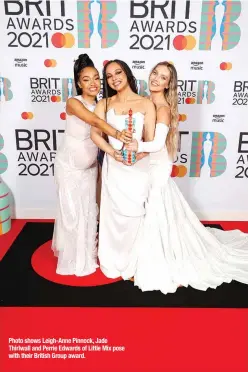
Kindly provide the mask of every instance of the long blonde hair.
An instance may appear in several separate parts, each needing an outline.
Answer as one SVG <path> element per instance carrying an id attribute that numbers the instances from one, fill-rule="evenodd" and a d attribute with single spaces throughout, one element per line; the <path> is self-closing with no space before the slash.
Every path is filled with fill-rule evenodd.
<path id="1" fill-rule="evenodd" d="M 172 159 L 175 160 L 178 148 L 178 122 L 179 118 L 178 109 L 178 104 L 177 81 L 177 73 L 176 69 L 173 64 L 166 61 L 158 63 L 151 71 L 155 70 L 159 66 L 164 66 L 168 68 L 170 72 L 170 80 L 169 84 L 168 89 L 164 89 L 164 96 L 166 101 L 169 105 L 170 109 L 171 119 L 170 128 L 166 140 L 166 146 L 169 154 Z"/>

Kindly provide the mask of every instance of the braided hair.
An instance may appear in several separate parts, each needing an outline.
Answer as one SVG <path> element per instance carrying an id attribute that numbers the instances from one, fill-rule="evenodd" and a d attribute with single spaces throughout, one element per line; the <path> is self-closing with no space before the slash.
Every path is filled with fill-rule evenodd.
<path id="1" fill-rule="evenodd" d="M 76 90 L 78 95 L 80 95 L 82 94 L 82 90 L 79 86 L 78 83 L 80 76 L 82 70 L 87 67 L 95 67 L 93 62 L 87 54 L 80 54 L 74 64 L 74 79 Z"/>

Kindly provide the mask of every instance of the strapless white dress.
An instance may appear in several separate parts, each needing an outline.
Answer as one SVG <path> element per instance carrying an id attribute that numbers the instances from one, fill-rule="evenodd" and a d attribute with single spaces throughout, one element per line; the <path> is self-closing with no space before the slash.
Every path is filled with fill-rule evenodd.
<path id="1" fill-rule="evenodd" d="M 191 209 L 187 202 L 174 181 L 170 176 L 172 168 L 172 163 L 169 158 L 166 148 L 161 151 L 150 154 L 150 188 L 142 237 L 139 246 L 138 258 L 134 282 L 142 291 L 160 290 L 164 294 L 175 292 L 180 285 L 185 287 L 190 286 L 196 289 L 205 291 L 209 288 L 215 288 L 224 282 L 228 283 L 234 280 L 248 284 L 248 235 L 238 230 L 230 231 L 224 231 L 217 229 L 204 227 Z"/>
<path id="2" fill-rule="evenodd" d="M 127 166 L 105 154 L 102 170 L 102 188 L 100 214 L 99 243 L 98 253 L 101 271 L 108 277 L 113 278 L 121 277 L 127 279 L 133 276 L 136 268 L 139 236 L 143 226 L 145 211 L 145 205 L 148 194 L 148 185 L 149 157 L 144 158 L 132 166 Z M 107 122 L 120 131 L 125 130 L 125 120 L 128 115 L 116 115 L 114 110 L 112 109 L 107 112 Z M 133 137 L 141 141 L 144 125 L 144 115 L 138 112 L 133 114 L 136 122 L 135 126 L 136 132 Z M 109 136 L 109 143 L 116 149 L 120 150 L 123 147 L 121 142 Z"/>
<path id="3" fill-rule="evenodd" d="M 96 237 L 98 208 L 96 202 L 97 160 L 98 147 L 92 142 L 90 135 L 90 125 L 89 125 L 73 115 L 67 115 L 67 120 L 63 142 L 56 155 L 55 164 L 55 180 L 57 188 L 58 202 L 52 246 L 55 255 L 58 256 L 57 273 L 63 275 L 69 275 L 84 276 L 93 273 L 97 267 L 97 256 Z M 95 105 L 91 105 L 83 100 L 81 96 L 74 97 L 81 101 L 90 111 L 94 111 Z"/>

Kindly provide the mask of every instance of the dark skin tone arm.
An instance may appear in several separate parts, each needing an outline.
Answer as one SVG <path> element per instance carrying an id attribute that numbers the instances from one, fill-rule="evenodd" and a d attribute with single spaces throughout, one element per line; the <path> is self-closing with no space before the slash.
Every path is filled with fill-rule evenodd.
<path id="1" fill-rule="evenodd" d="M 74 115 L 85 122 L 93 127 L 98 128 L 102 132 L 106 134 L 119 140 L 124 143 L 129 143 L 132 139 L 132 134 L 129 132 L 124 130 L 121 132 L 118 131 L 111 126 L 104 120 L 99 117 L 94 113 L 90 111 L 78 100 L 74 98 L 68 98 L 66 105 L 66 111 L 68 115 Z"/>

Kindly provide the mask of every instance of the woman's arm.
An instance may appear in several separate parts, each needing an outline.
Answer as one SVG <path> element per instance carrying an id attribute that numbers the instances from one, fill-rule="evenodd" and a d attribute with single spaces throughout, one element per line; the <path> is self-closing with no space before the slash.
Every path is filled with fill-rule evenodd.
<path id="1" fill-rule="evenodd" d="M 123 161 L 123 158 L 120 151 L 115 150 L 107 141 L 103 138 L 101 129 L 96 127 L 91 126 L 91 138 L 94 143 L 102 150 L 114 158 L 118 161 Z M 100 120 L 104 120 L 105 118 L 105 111 L 104 100 L 100 100 L 96 106 L 95 113 L 100 119 Z"/>
<path id="2" fill-rule="evenodd" d="M 103 132 L 108 135 L 117 139 L 124 143 L 128 143 L 132 140 L 132 135 L 130 132 L 126 131 L 119 132 L 119 131 L 115 129 L 110 125 L 103 119 L 97 116 L 96 111 L 93 113 L 86 108 L 78 99 L 74 98 L 68 98 L 66 105 L 66 113 L 69 115 L 74 115 L 85 122 L 93 127 L 98 128 Z M 104 100 L 100 100 L 98 105 L 104 107 Z"/>
<path id="3" fill-rule="evenodd" d="M 144 132 L 144 140 L 147 141 L 152 141 L 154 138 L 155 129 L 156 119 L 156 112 L 154 104 L 149 100 L 147 98 L 145 104 L 146 110 L 144 127 L 145 131 Z"/>
<path id="4" fill-rule="evenodd" d="M 169 108 L 164 106 L 157 110 L 157 121 L 155 133 L 155 137 L 154 137 L 153 141 L 147 142 L 138 142 L 135 140 L 130 143 L 131 144 L 126 145 L 126 148 L 131 151 L 135 151 L 139 153 L 147 152 L 149 153 L 153 152 L 157 152 L 163 149 L 165 145 L 166 138 L 169 131 L 170 121 L 170 112 Z"/>

